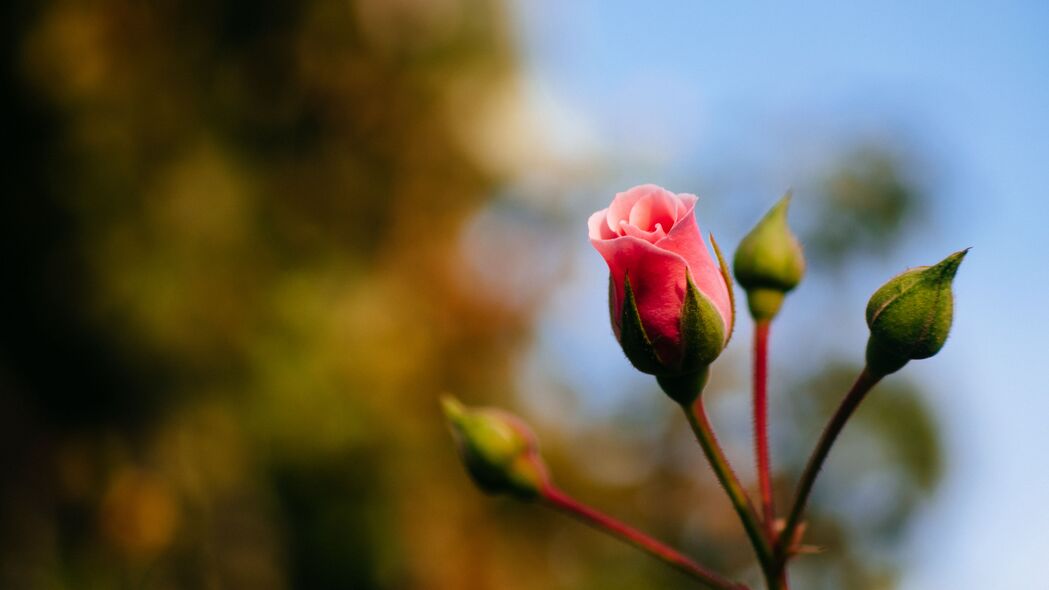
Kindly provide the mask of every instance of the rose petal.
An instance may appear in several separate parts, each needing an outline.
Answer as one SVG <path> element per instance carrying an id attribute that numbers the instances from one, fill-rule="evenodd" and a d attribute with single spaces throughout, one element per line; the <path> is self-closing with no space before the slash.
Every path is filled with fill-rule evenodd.
<path id="1" fill-rule="evenodd" d="M 588 220 L 589 238 L 595 240 L 612 239 L 618 235 L 609 228 L 606 220 L 608 209 L 603 209 L 592 214 Z"/>
<path id="2" fill-rule="evenodd" d="M 676 195 L 677 197 L 677 206 L 678 208 L 675 216 L 675 220 L 679 220 L 691 211 L 693 210 L 698 200 L 698 196 L 687 193 L 681 193 Z"/>
<path id="3" fill-rule="evenodd" d="M 630 211 L 629 218 L 630 224 L 646 232 L 651 232 L 658 223 L 666 228 L 672 228 L 677 218 L 676 214 L 678 197 L 672 193 L 661 189 L 660 191 L 648 193 L 636 202 Z"/>
<path id="4" fill-rule="evenodd" d="M 656 224 L 656 228 L 651 231 L 645 231 L 636 226 L 630 224 L 625 221 L 620 221 L 621 235 L 636 237 L 644 240 L 653 244 L 666 237 L 666 233 L 663 229 L 661 224 Z"/>
<path id="5" fill-rule="evenodd" d="M 732 311 L 728 288 L 717 264 L 709 252 L 696 223 L 694 206 L 697 198 L 691 195 L 680 195 L 691 199 L 688 210 L 668 233 L 666 238 L 656 243 L 656 247 L 678 254 L 686 260 L 695 286 L 712 301 L 724 320 L 726 339 L 728 336 L 732 318 Z"/>
<path id="6" fill-rule="evenodd" d="M 626 220 L 629 224 L 629 219 L 630 213 L 635 204 L 642 198 L 650 193 L 665 190 L 651 183 L 634 187 L 622 193 L 617 193 L 608 209 L 607 222 L 610 229 L 618 235 L 622 235 L 621 230 L 620 222 Z"/>
<path id="7" fill-rule="evenodd" d="M 615 289 L 613 307 L 616 315 L 612 323 L 618 335 L 619 322 L 625 297 L 625 279 L 629 275 L 633 293 L 646 333 L 663 362 L 672 363 L 677 362 L 680 356 L 680 315 L 685 293 L 687 263 L 683 257 L 673 252 L 659 248 L 647 241 L 633 236 L 625 236 L 609 240 L 592 240 L 592 243 L 608 264 Z"/>

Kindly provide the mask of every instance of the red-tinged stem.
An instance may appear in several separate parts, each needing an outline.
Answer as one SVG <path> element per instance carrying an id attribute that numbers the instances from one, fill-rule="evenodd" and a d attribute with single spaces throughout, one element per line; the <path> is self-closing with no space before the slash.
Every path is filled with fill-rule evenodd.
<path id="1" fill-rule="evenodd" d="M 686 416 L 705 455 L 719 482 L 728 495 L 756 552 L 763 571 L 767 576 L 771 574 L 774 564 L 771 544 L 764 534 L 758 517 L 747 495 L 718 443 L 716 436 L 707 416 L 702 400 L 702 396 L 698 396 L 689 406 L 683 406 Z"/>
<path id="2" fill-rule="evenodd" d="M 639 531 L 576 500 L 560 490 L 551 486 L 543 492 L 542 499 L 547 505 L 568 514 L 601 531 L 607 533 L 640 549 L 713 588 L 719 590 L 748 590 L 746 586 L 733 582 L 702 566 L 679 552 Z"/>
<path id="3" fill-rule="evenodd" d="M 767 391 L 768 343 L 770 320 L 764 319 L 755 323 L 753 382 L 754 439 L 757 470 L 765 529 L 770 543 L 776 543 L 774 502 L 772 484 L 770 454 L 768 440 L 768 406 Z"/>
<path id="4" fill-rule="evenodd" d="M 870 373 L 868 369 L 864 368 L 850 390 L 844 398 L 826 426 L 813 452 L 801 477 L 792 507 L 776 547 L 776 560 L 779 567 L 783 568 L 793 541 L 808 499 L 817 476 L 829 454 L 831 448 L 848 420 L 867 394 L 880 380 L 882 376 Z"/>

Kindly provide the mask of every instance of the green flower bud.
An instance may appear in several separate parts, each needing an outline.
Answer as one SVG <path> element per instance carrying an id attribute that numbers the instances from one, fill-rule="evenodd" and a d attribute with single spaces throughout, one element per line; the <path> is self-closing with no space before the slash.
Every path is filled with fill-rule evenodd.
<path id="1" fill-rule="evenodd" d="M 883 376 L 897 371 L 912 359 L 923 359 L 935 355 L 945 343 L 952 323 L 953 308 L 952 281 L 962 260 L 967 253 L 968 249 L 952 254 L 936 265 L 911 269 L 894 277 L 873 294 L 866 309 L 867 322 L 871 333 L 866 352 L 868 369 L 874 374 Z"/>
<path id="2" fill-rule="evenodd" d="M 791 195 L 789 191 L 758 223 L 742 240 L 735 254 L 733 266 L 736 280 L 747 292 L 749 309 L 755 320 L 771 319 L 779 312 L 785 294 L 797 286 L 804 274 L 805 262 L 801 247 L 787 225 L 787 211 Z"/>
<path id="3" fill-rule="evenodd" d="M 446 396 L 441 399 L 442 408 L 450 426 L 461 458 L 470 476 L 483 491 L 490 494 L 507 493 L 522 499 L 531 499 L 541 494 L 549 485 L 547 470 L 538 452 L 538 446 L 534 435 L 522 420 L 504 411 L 492 408 L 468 408 L 452 397 Z"/>

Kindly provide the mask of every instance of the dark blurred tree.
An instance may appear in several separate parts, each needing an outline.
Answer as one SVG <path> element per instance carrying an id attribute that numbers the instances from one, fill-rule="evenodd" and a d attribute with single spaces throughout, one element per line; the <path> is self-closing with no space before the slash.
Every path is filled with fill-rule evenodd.
<path id="1" fill-rule="evenodd" d="M 474 105 L 513 74 L 502 8 L 490 1 L 362 2 L 24 3 L 5 22 L 10 57 L 4 74 L 15 95 L 2 235 L 9 279 L 0 368 L 5 446 L 3 586 L 298 587 L 513 587 L 490 580 L 504 570 L 497 562 L 464 578 L 461 571 L 473 548 L 489 545 L 483 535 L 455 534 L 481 510 L 456 500 L 460 490 L 434 401 L 441 390 L 491 393 L 508 389 L 508 360 L 527 321 L 522 311 L 476 295 L 455 263 L 460 226 L 494 191 L 498 178 L 477 163 L 460 127 Z"/>

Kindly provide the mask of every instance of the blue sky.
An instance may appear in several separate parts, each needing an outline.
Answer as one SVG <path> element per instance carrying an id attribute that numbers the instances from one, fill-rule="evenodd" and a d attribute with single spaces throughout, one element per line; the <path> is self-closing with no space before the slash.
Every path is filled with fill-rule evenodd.
<path id="1" fill-rule="evenodd" d="M 905 369 L 929 390 L 948 443 L 948 475 L 932 506 L 924 511 L 908 540 L 913 547 L 902 589 L 1028 587 L 1049 553 L 1049 512 L 1043 509 L 1049 489 L 1049 388 L 1044 381 L 1049 273 L 1044 271 L 1049 214 L 1049 2 L 843 2 L 745 3 L 518 0 L 513 6 L 526 81 L 570 113 L 571 134 L 584 134 L 611 160 L 625 164 L 612 180 L 652 180 L 686 193 L 694 190 L 672 182 L 690 177 L 697 166 L 715 176 L 719 167 L 753 172 L 748 178 L 713 179 L 703 199 L 732 198 L 752 192 L 762 200 L 737 205 L 758 211 L 788 186 L 804 189 L 804 181 L 845 136 L 892 137 L 934 156 L 936 215 L 924 233 L 905 242 L 883 276 L 909 265 L 929 263 L 960 247 L 974 246 L 958 277 L 954 335 L 941 356 Z M 603 312 L 586 313 L 561 338 L 581 379 L 600 380 L 621 357 L 608 340 Z M 604 296 L 604 267 L 580 238 L 578 277 L 553 298 L 547 316 L 568 313 L 586 299 Z M 599 208 L 612 198 L 611 193 L 580 196 L 579 211 Z M 703 204 L 722 213 L 736 203 Z M 638 382 L 607 376 L 624 388 Z M 856 290 L 869 293 L 876 285 L 857 285 Z M 849 329 L 862 332 L 862 317 Z"/>

